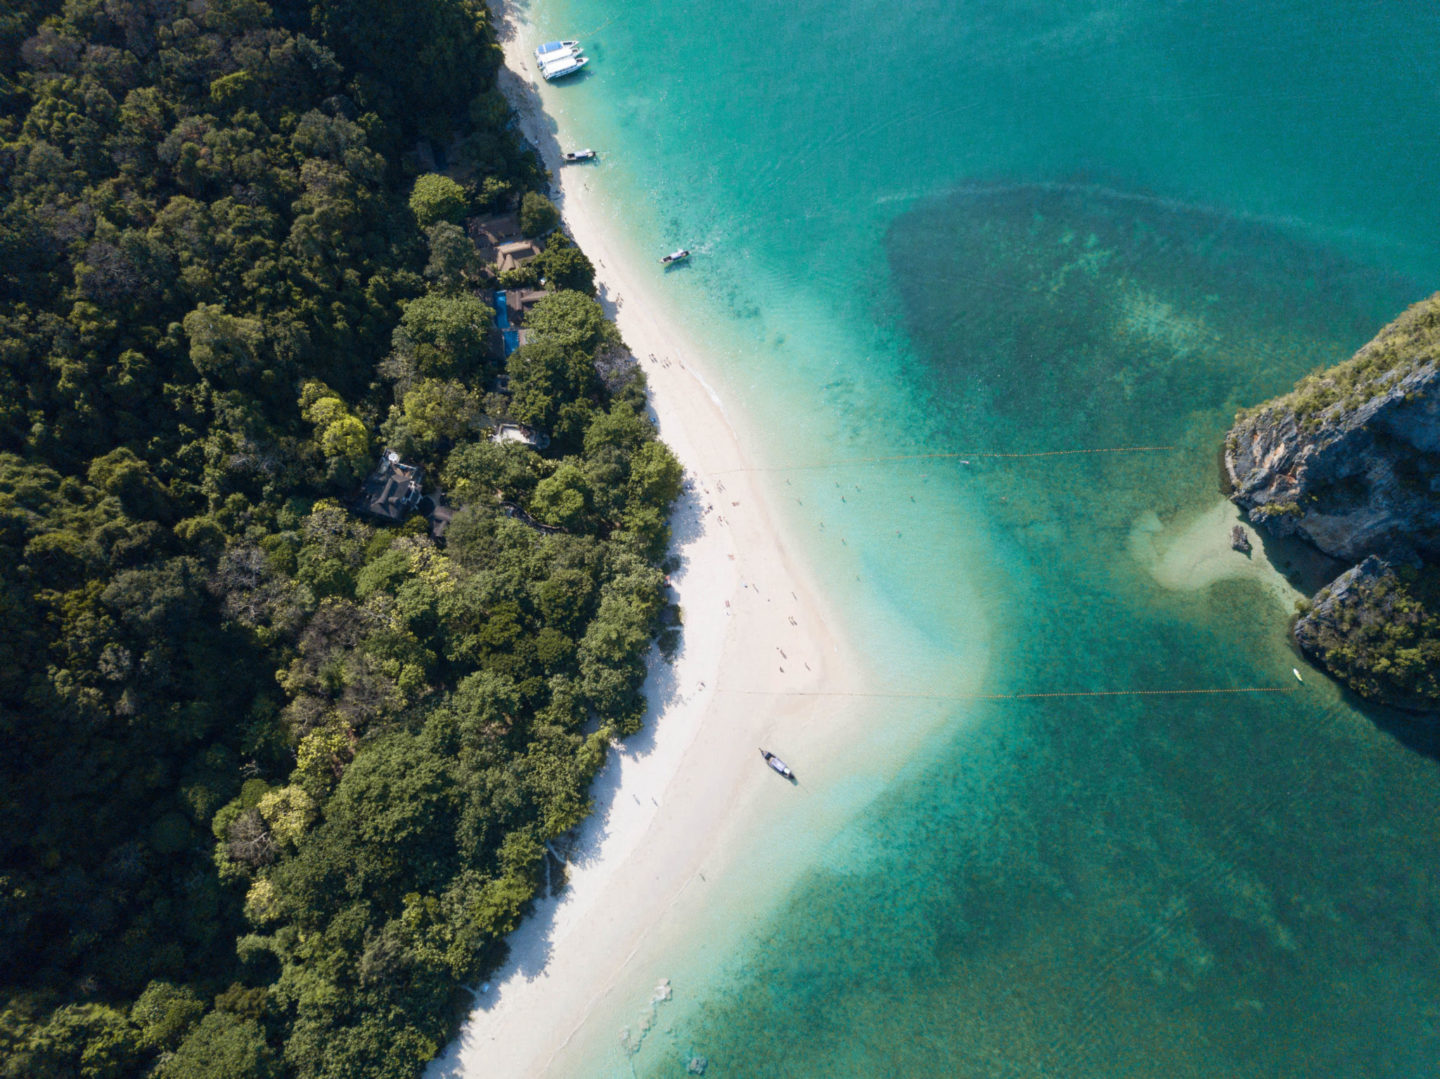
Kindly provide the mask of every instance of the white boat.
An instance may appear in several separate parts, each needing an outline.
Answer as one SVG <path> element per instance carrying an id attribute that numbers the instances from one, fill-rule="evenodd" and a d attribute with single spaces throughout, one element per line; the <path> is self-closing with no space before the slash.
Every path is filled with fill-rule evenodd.
<path id="1" fill-rule="evenodd" d="M 660 261 L 662 264 L 669 265 L 688 259 L 690 252 L 688 249 L 681 249 L 661 258 Z"/>
<path id="2" fill-rule="evenodd" d="M 761 748 L 760 753 L 770 768 L 788 780 L 795 781 L 795 775 L 788 765 L 776 755 Z"/>
<path id="3" fill-rule="evenodd" d="M 581 54 L 580 42 L 572 40 L 570 41 L 554 41 L 545 43 L 536 48 L 535 54 L 538 63 L 543 63 L 558 59 L 563 56 Z"/>
<path id="4" fill-rule="evenodd" d="M 1292 668 L 1292 672 L 1296 678 L 1299 683 L 1300 681 L 1303 685 L 1303 679 L 1300 673 L 1297 668 Z"/>
<path id="5" fill-rule="evenodd" d="M 589 62 L 589 58 L 576 54 L 568 54 L 551 61 L 541 61 L 540 70 L 543 78 L 548 81 L 573 74 L 578 71 Z"/>
<path id="6" fill-rule="evenodd" d="M 565 152 L 562 156 L 566 162 L 582 162 L 591 160 L 597 158 L 597 153 L 594 149 L 586 149 L 578 151 Z"/>

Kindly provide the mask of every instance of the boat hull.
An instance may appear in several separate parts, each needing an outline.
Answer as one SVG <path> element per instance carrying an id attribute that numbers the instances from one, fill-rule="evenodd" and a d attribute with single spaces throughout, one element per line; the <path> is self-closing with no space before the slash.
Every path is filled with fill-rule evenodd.
<path id="1" fill-rule="evenodd" d="M 790 781 L 795 781 L 795 775 L 788 765 L 774 754 L 762 749 L 760 751 L 767 765 L 778 774 Z"/>
<path id="2" fill-rule="evenodd" d="M 573 63 L 561 66 L 551 66 L 541 65 L 541 75 L 547 81 L 552 81 L 570 76 L 582 70 L 588 63 L 589 59 L 585 57 L 573 58 Z"/>
<path id="3" fill-rule="evenodd" d="M 555 61 L 565 57 L 578 55 L 582 52 L 580 42 L 571 40 L 545 43 L 535 50 L 535 57 L 538 63 L 542 64 Z"/>

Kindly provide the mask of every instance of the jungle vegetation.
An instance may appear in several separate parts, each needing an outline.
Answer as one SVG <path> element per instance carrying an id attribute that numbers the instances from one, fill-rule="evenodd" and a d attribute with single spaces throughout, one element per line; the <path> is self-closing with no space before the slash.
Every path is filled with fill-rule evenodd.
<path id="1" fill-rule="evenodd" d="M 1328 585 L 1313 598 L 1296 604 L 1302 621 L 1296 632 L 1306 650 L 1317 655 L 1333 674 L 1366 698 L 1417 710 L 1440 711 L 1440 569 L 1432 565 L 1402 565 L 1396 568 L 1377 560 L 1366 560 L 1355 579 L 1340 589 Z"/>
<path id="2" fill-rule="evenodd" d="M 1290 393 L 1238 413 L 1237 421 L 1269 412 L 1293 415 L 1301 432 L 1316 432 L 1327 422 L 1357 410 L 1376 397 L 1395 390 L 1406 378 L 1432 365 L 1440 342 L 1440 294 L 1415 303 L 1347 361 L 1309 373 Z"/>
<path id="3" fill-rule="evenodd" d="M 542 167 L 510 130 L 511 112 L 493 86 L 500 55 L 479 0 L 11 0 L 0 15 L 0 676 L 0 1076 L 229 1078 L 412 1077 L 454 1034 L 471 985 L 493 964 L 543 878 L 544 845 L 585 817 L 587 788 L 612 739 L 639 727 L 645 657 L 666 610 L 661 567 L 681 471 L 645 418 L 643 383 L 591 296 L 594 276 L 581 251 L 553 232 L 536 272 L 560 289 L 533 310 L 530 341 L 502 364 L 479 286 L 488 275 L 462 225 L 467 214 L 526 202 L 531 226 L 548 228 Z M 385 446 L 420 464 L 458 509 L 441 541 L 419 515 L 398 526 L 366 521 L 347 504 Z M 503 419 L 532 424 L 552 436 L 546 451 L 488 441 L 488 426 Z M 453 166 L 428 175 L 415 151 L 422 139 Z"/>

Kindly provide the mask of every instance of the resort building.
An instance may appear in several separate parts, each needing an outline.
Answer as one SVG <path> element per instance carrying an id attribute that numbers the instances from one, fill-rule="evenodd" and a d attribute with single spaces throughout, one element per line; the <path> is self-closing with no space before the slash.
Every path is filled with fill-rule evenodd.
<path id="1" fill-rule="evenodd" d="M 496 247 L 494 260 L 497 272 L 502 273 L 515 269 L 539 255 L 542 250 L 533 240 L 523 239 L 501 244 Z"/>
<path id="2" fill-rule="evenodd" d="M 544 449 L 549 443 L 548 437 L 526 426 L 510 423 L 500 423 L 492 437 L 493 442 L 500 444 L 511 442 L 522 444 L 535 449 Z"/>
<path id="3" fill-rule="evenodd" d="M 510 313 L 512 317 L 522 321 L 530 308 L 538 302 L 551 294 L 548 289 L 522 289 L 508 289 L 507 298 Z"/>
<path id="4" fill-rule="evenodd" d="M 378 467 L 364 482 L 354 507 L 363 513 L 392 522 L 402 522 L 419 506 L 422 496 L 423 471 L 419 466 L 402 463 L 398 454 L 390 449 L 382 453 Z"/>
<path id="5" fill-rule="evenodd" d="M 517 215 L 512 213 L 472 218 L 467 222 L 467 232 L 475 243 L 484 262 L 493 263 L 497 258 L 497 250 L 501 245 L 523 239 Z"/>
<path id="6" fill-rule="evenodd" d="M 507 357 L 519 347 L 527 342 L 527 331 L 521 324 L 530 307 L 551 293 L 547 290 L 521 289 L 499 290 L 494 294 L 492 302 L 496 315 L 496 324 L 501 333 L 503 345 L 503 355 Z"/>

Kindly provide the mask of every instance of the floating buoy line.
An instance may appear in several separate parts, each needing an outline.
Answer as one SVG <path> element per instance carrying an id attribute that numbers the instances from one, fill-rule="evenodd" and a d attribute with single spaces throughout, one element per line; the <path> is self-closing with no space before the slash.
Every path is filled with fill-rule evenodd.
<path id="1" fill-rule="evenodd" d="M 1109 697 L 1262 694 L 1287 694 L 1297 691 L 1295 686 L 1261 686 L 1179 689 L 1135 689 L 1039 692 L 1002 694 L 937 694 L 894 692 L 874 692 L 732 689 L 717 687 L 717 692 L 722 694 L 747 695 L 842 698 L 906 699 L 949 701 L 1026 700 Z"/>
<path id="2" fill-rule="evenodd" d="M 1016 452 L 981 451 L 923 453 L 852 458 L 818 463 L 744 467 L 713 470 L 718 474 L 749 472 L 778 472 L 812 470 L 919 460 L 957 460 L 964 465 L 974 460 L 996 460 L 1029 459 L 1087 455 L 1162 452 L 1176 450 L 1176 446 L 1131 446 Z"/>

